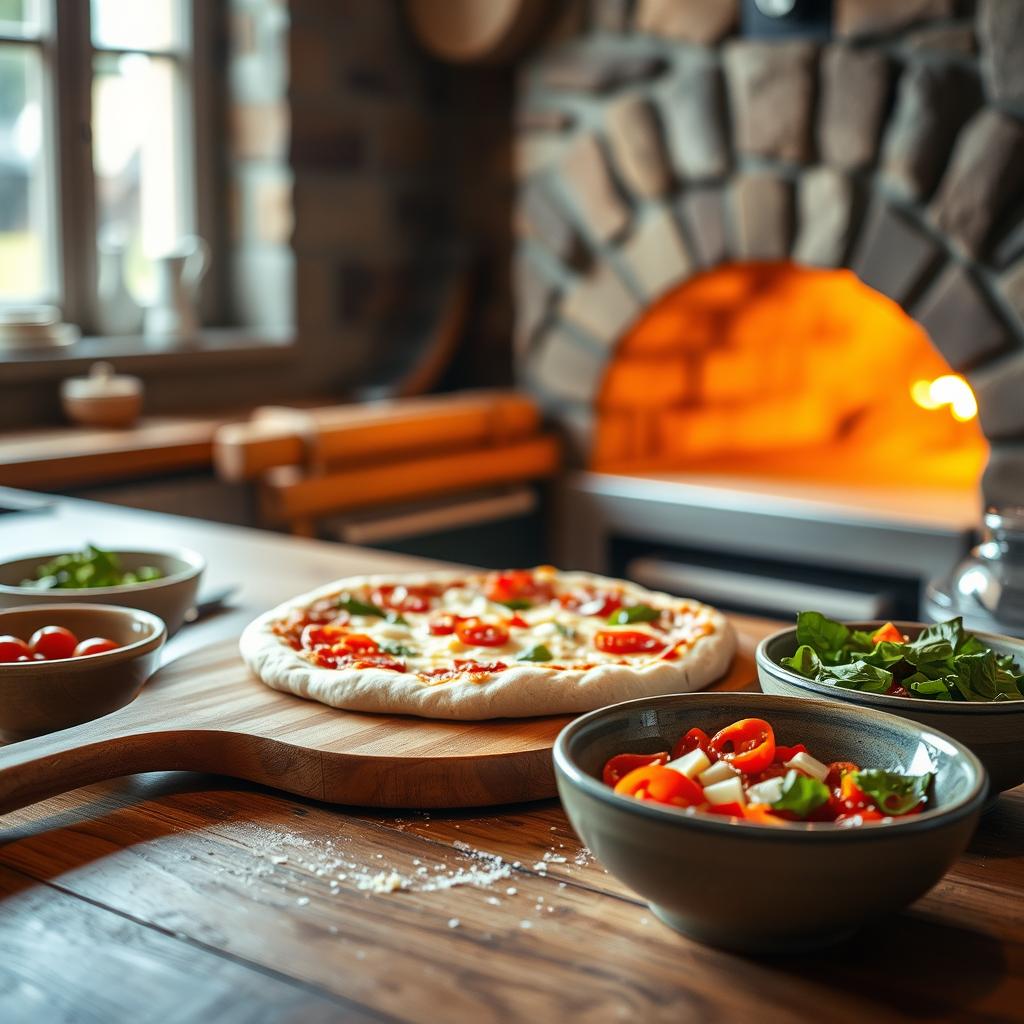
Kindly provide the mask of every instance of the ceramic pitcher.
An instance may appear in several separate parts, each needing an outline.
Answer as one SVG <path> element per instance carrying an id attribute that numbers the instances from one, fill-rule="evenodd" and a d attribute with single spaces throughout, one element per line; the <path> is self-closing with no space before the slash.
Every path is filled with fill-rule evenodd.
<path id="1" fill-rule="evenodd" d="M 186 338 L 194 336 L 199 329 L 198 304 L 199 285 L 208 268 L 210 253 L 208 244 L 199 236 L 191 236 L 181 240 L 175 249 L 154 260 L 155 298 L 146 310 L 144 328 L 146 337 L 155 339 Z"/>

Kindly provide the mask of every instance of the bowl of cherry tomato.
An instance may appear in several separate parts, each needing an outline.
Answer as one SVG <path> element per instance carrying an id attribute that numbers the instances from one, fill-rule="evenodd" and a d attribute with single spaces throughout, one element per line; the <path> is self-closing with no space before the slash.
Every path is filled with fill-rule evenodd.
<path id="1" fill-rule="evenodd" d="M 642 699 L 601 709 L 574 720 L 559 736 L 553 753 L 559 793 L 574 828 L 606 867 L 648 901 L 655 914 L 674 929 L 712 945 L 755 953 L 792 952 L 838 941 L 873 920 L 903 907 L 927 892 L 963 852 L 977 824 L 987 794 L 987 774 L 978 759 L 958 741 L 906 719 L 862 707 L 751 693 L 694 693 Z"/>
<path id="2" fill-rule="evenodd" d="M 80 604 L 29 605 L 0 611 L 0 735 L 9 742 L 62 729 L 109 714 L 132 701 L 157 667 L 160 650 L 166 640 L 166 628 L 160 617 L 142 610 L 112 606 Z"/>

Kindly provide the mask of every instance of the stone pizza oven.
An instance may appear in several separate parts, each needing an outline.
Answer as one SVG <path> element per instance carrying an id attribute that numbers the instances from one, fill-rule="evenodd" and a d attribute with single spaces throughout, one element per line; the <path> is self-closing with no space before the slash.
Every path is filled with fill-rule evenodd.
<path id="1" fill-rule="evenodd" d="M 580 464 L 598 465 L 598 421 L 614 403 L 611 370 L 624 381 L 629 360 L 637 371 L 644 357 L 636 332 L 669 297 L 722 270 L 745 276 L 745 287 L 832 271 L 914 322 L 932 342 L 920 359 L 966 377 L 978 400 L 978 421 L 990 450 L 982 484 L 986 501 L 1024 504 L 1024 4 L 1016 0 L 834 0 L 830 25 L 760 37 L 750 29 L 750 8 L 734 0 L 594 0 L 556 41 L 534 55 L 521 72 L 516 147 L 519 187 L 516 226 L 516 362 L 520 379 L 567 428 Z M 661 402 L 682 426 L 686 409 L 705 401 L 700 383 L 718 328 L 690 329 L 700 318 L 691 310 L 679 322 L 679 343 L 666 346 L 633 392 L 633 404 Z M 736 384 L 741 370 L 723 372 L 732 389 L 721 415 L 741 417 L 743 403 L 764 394 L 787 339 L 788 317 L 781 315 L 780 330 L 762 330 L 755 346 L 760 367 L 746 391 Z M 849 380 L 876 377 L 879 389 L 886 386 L 885 357 L 858 366 Z M 678 388 L 664 384 L 674 372 Z"/>

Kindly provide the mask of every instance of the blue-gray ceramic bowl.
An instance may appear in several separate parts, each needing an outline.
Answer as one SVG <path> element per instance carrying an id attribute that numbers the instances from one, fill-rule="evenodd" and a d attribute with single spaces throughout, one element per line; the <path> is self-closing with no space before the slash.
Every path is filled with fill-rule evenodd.
<path id="1" fill-rule="evenodd" d="M 845 689 L 807 679 L 782 665 L 781 659 L 793 654 L 797 646 L 795 627 L 768 636 L 756 648 L 756 662 L 761 688 L 765 693 L 828 700 L 886 711 L 914 721 L 933 730 L 942 731 L 970 748 L 987 768 L 992 795 L 1024 783 L 1024 700 L 983 703 L 926 700 L 922 698 L 893 696 Z M 975 633 L 981 641 L 998 652 L 1011 654 L 1019 664 L 1024 664 L 1024 641 L 993 634 Z M 916 637 L 926 624 L 901 621 L 894 624 L 907 636 Z M 852 628 L 872 631 L 883 625 L 883 621 L 849 623 Z"/>
<path id="2" fill-rule="evenodd" d="M 986 773 L 977 758 L 956 740 L 901 718 L 861 707 L 751 693 L 695 693 L 632 701 L 585 714 L 566 727 L 555 742 L 554 761 L 559 792 L 573 827 L 606 868 L 642 896 L 664 923 L 698 940 L 744 952 L 784 953 L 837 941 L 869 922 L 903 907 L 929 891 L 962 853 L 974 830 L 986 796 Z M 760 825 L 643 802 L 616 794 L 600 780 L 605 760 L 620 752 L 652 752 L 667 749 L 687 730 L 697 726 L 710 733 L 738 719 L 752 716 L 768 720 L 782 743 L 804 743 L 819 760 L 852 760 L 864 767 L 936 772 L 933 809 L 890 822 L 851 828 L 827 824 Z"/>

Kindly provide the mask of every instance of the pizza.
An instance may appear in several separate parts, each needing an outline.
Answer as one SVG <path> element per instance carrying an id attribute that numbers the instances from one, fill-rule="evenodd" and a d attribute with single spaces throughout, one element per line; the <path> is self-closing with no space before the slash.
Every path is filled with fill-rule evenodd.
<path id="1" fill-rule="evenodd" d="M 695 601 L 645 590 L 629 582 L 545 566 L 524 570 L 353 577 L 336 581 L 278 606 L 252 622 L 241 635 L 240 650 L 248 666 L 268 686 L 346 710 L 406 714 L 445 719 L 479 719 L 533 716 L 586 711 L 633 698 L 701 689 L 725 673 L 735 652 L 735 635 L 721 612 Z"/>

